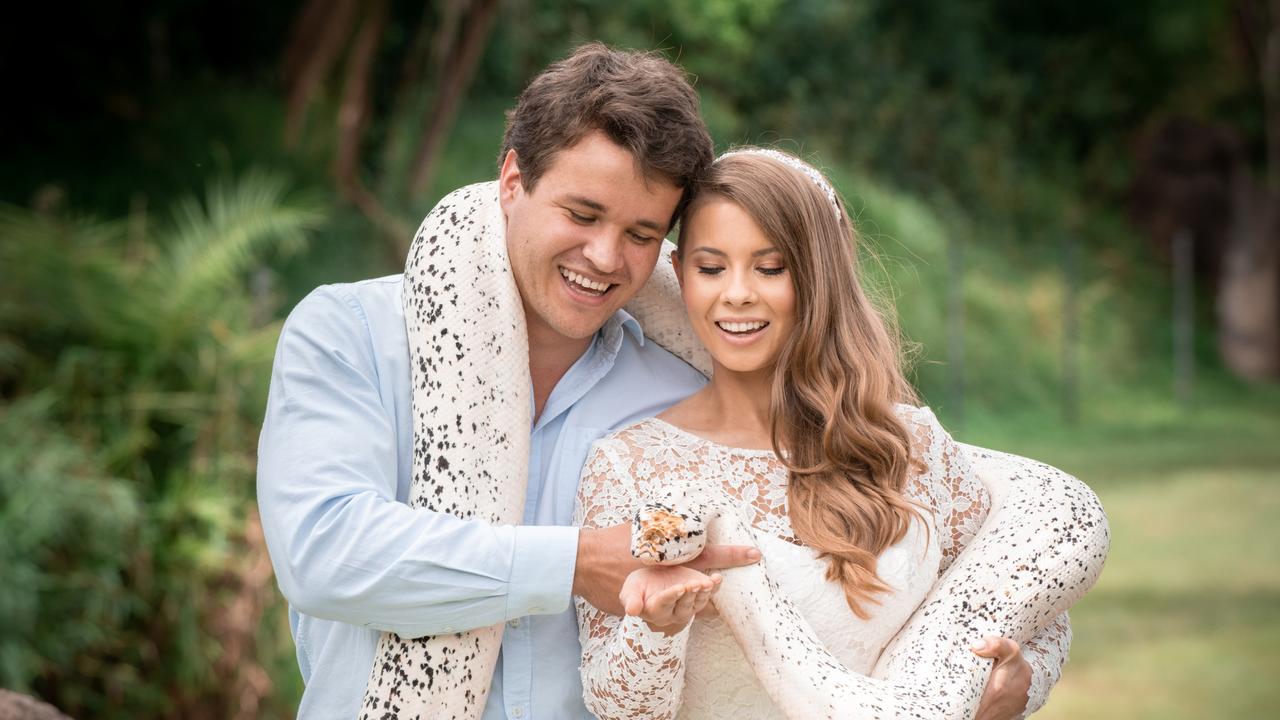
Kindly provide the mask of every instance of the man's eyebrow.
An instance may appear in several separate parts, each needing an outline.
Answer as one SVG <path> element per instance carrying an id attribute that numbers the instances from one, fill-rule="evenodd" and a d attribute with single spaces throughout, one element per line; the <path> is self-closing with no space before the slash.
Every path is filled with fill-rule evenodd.
<path id="1" fill-rule="evenodd" d="M 585 196 L 577 195 L 570 195 L 564 198 L 565 202 L 582 206 L 601 213 L 607 212 L 607 207 L 600 203 Z M 667 230 L 666 225 L 657 221 L 649 219 L 638 219 L 635 224 L 662 234 L 666 234 Z"/>
<path id="2" fill-rule="evenodd" d="M 581 195 L 570 195 L 565 198 L 565 202 L 581 205 L 598 212 L 604 212 L 607 210 L 606 206 L 596 201 Z"/>

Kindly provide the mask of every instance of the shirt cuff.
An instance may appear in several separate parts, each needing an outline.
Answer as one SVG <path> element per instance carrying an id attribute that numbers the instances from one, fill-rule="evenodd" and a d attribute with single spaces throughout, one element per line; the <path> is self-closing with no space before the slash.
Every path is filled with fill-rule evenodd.
<path id="1" fill-rule="evenodd" d="M 579 528 L 556 526 L 516 526 L 512 570 L 508 587 L 506 617 L 512 619 L 528 615 L 560 613 L 569 607 L 575 570 Z"/>

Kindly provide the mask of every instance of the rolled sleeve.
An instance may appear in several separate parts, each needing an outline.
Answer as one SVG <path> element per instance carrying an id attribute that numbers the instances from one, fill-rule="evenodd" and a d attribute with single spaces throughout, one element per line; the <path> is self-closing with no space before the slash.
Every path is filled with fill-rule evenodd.
<path id="1" fill-rule="evenodd" d="M 520 526 L 515 528 L 514 550 L 507 602 L 507 620 L 529 615 L 561 613 L 569 607 L 575 568 L 579 529 L 575 527 L 545 526 Z"/>

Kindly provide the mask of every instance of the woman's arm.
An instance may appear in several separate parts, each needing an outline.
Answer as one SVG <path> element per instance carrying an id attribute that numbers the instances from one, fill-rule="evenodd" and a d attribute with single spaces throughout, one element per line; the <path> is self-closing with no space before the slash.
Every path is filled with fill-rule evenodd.
<path id="1" fill-rule="evenodd" d="M 1059 680 L 1069 652 L 1072 634 L 1068 613 L 1064 612 L 1022 646 L 1023 655 L 1029 664 L 1032 672 L 1028 701 L 1023 716 L 1027 716 L 1043 707 L 1047 701 L 1049 693 Z"/>
<path id="2" fill-rule="evenodd" d="M 689 634 L 689 622 L 672 634 L 653 629 L 639 615 L 615 616 L 599 610 L 581 598 L 575 598 L 582 649 L 581 673 L 584 701 L 589 710 L 603 720 L 638 718 L 668 719 L 674 717 L 681 701 L 684 681 L 684 660 Z M 627 521 L 636 497 L 642 497 L 642 482 L 634 477 L 630 464 L 620 461 L 615 445 L 624 444 L 619 439 L 606 439 L 596 444 L 590 454 L 579 486 L 578 505 L 575 521 L 586 527 L 604 527 Z M 645 588 L 639 586 L 641 605 L 643 610 Z"/>
<path id="3" fill-rule="evenodd" d="M 974 470 L 971 459 L 941 426 L 929 410 L 921 409 L 916 436 L 925 440 L 927 465 L 926 473 L 934 490 L 936 506 L 939 510 L 936 519 L 943 551 L 942 571 L 946 570 L 981 529 L 991 510 L 991 496 Z M 1028 715 L 1043 706 L 1050 690 L 1059 678 L 1070 645 L 1070 628 L 1068 616 L 1064 612 L 1021 645 L 1021 652 L 1031 671 L 1031 680 L 1022 716 Z"/>

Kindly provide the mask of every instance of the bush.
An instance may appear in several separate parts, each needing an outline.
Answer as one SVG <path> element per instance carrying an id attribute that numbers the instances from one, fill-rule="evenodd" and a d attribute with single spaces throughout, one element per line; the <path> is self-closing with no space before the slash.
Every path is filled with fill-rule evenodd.
<path id="1" fill-rule="evenodd" d="M 4 439 L 0 454 L 0 575 L 7 581 L 0 593 L 0 680 L 7 686 L 33 691 L 73 715 L 101 718 L 166 717 L 230 717 L 235 709 L 252 714 L 271 689 L 254 651 L 259 621 L 275 594 L 253 506 L 254 449 L 279 325 L 264 258 L 298 249 L 323 217 L 311 199 L 291 196 L 283 179 L 255 172 L 235 182 L 215 182 L 202 201 L 190 197 L 177 203 L 173 220 L 156 229 L 144 215 L 108 222 L 0 208 L 0 261 L 8 280 L 0 289 L 0 429 Z"/>

